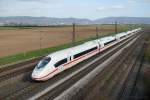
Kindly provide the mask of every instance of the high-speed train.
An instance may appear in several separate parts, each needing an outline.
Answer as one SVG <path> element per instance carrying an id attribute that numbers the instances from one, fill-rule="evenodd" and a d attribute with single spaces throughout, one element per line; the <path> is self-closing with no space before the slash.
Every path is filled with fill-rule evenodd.
<path id="1" fill-rule="evenodd" d="M 133 29 L 135 30 L 119 33 L 113 36 L 110 36 L 98 39 L 92 41 L 86 42 L 80 45 L 73 47 L 62 50 L 52 53 L 45 57 L 40 61 L 39 62 L 34 69 L 31 75 L 31 77 L 33 80 L 40 81 L 45 81 L 51 78 L 61 72 L 75 65 L 80 62 L 89 58 L 94 55 L 95 55 L 100 52 L 114 45 L 140 31 L 141 31 L 141 28 L 137 28 L 139 29 Z"/>

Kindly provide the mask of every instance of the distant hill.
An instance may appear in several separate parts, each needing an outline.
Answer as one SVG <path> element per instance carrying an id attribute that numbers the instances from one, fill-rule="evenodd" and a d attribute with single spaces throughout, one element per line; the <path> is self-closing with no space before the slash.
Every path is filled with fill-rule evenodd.
<path id="1" fill-rule="evenodd" d="M 99 23 L 108 24 L 115 23 L 113 22 L 117 21 L 117 23 L 126 24 L 150 24 L 150 17 L 108 17 L 106 18 L 98 19 L 94 21 L 94 23 L 98 23 L 99 25 Z"/>
<path id="2" fill-rule="evenodd" d="M 149 18 L 147 17 L 108 17 L 95 20 L 84 19 L 76 18 L 60 18 L 44 17 L 33 17 L 25 16 L 19 17 L 21 16 L 17 16 L 15 17 L 0 17 L 0 23 L 1 27 L 3 25 L 37 25 L 41 26 L 50 25 L 69 25 L 73 23 L 74 22 L 80 24 L 111 24 L 115 22 L 116 20 L 118 23 L 125 24 L 150 24 L 150 16 Z"/>
<path id="3" fill-rule="evenodd" d="M 87 19 L 71 18 L 60 18 L 44 17 L 30 17 L 26 16 L 22 17 L 15 16 L 17 17 L 0 17 L 0 23 L 4 25 L 13 25 L 17 24 L 24 25 L 64 25 L 62 24 L 68 25 L 72 24 L 74 22 L 81 24 L 90 24 L 91 22 L 91 20 Z"/>

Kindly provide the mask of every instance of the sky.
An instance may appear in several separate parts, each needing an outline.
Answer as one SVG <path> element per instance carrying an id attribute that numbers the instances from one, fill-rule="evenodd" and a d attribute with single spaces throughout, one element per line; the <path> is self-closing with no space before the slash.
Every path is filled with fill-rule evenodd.
<path id="1" fill-rule="evenodd" d="M 25 16 L 44 17 L 49 17 L 68 18 L 72 17 L 77 18 L 81 18 L 96 19 L 106 17 L 118 17 L 122 16 L 135 17 L 150 17 L 150 0 L 0 0 L 0 17 L 11 16 Z"/>

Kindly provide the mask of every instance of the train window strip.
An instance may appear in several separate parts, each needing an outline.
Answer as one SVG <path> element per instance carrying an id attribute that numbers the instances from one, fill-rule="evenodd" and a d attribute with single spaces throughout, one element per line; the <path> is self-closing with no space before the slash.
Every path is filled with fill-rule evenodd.
<path id="1" fill-rule="evenodd" d="M 97 46 L 95 47 L 82 52 L 75 55 L 74 54 L 74 59 L 84 55 L 93 51 L 97 49 L 98 47 Z"/>
<path id="2" fill-rule="evenodd" d="M 106 45 L 115 41 L 116 41 L 116 39 L 111 41 L 110 41 L 106 43 L 103 44 Z"/>
<path id="3" fill-rule="evenodd" d="M 55 64 L 55 67 L 58 67 L 63 64 L 67 63 L 67 58 L 64 59 L 59 61 Z"/>

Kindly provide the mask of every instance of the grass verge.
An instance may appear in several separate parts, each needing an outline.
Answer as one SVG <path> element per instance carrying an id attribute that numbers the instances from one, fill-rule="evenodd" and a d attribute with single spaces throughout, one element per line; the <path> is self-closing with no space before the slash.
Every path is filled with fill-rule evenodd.
<path id="1" fill-rule="evenodd" d="M 146 50 L 145 50 L 145 61 L 144 64 L 143 64 L 144 66 L 143 66 L 144 67 L 143 70 L 145 70 L 143 71 L 143 83 L 144 83 L 145 92 L 147 93 L 145 95 L 147 95 L 148 96 L 148 99 L 147 100 L 150 99 L 150 77 L 149 76 L 150 76 L 150 37 L 148 38 L 148 40 L 146 41 L 147 46 L 146 46 Z M 149 35 L 150 36 L 150 35 Z"/>
<path id="2" fill-rule="evenodd" d="M 150 63 L 150 37 L 147 42 L 147 47 L 145 53 L 146 58 Z"/>

